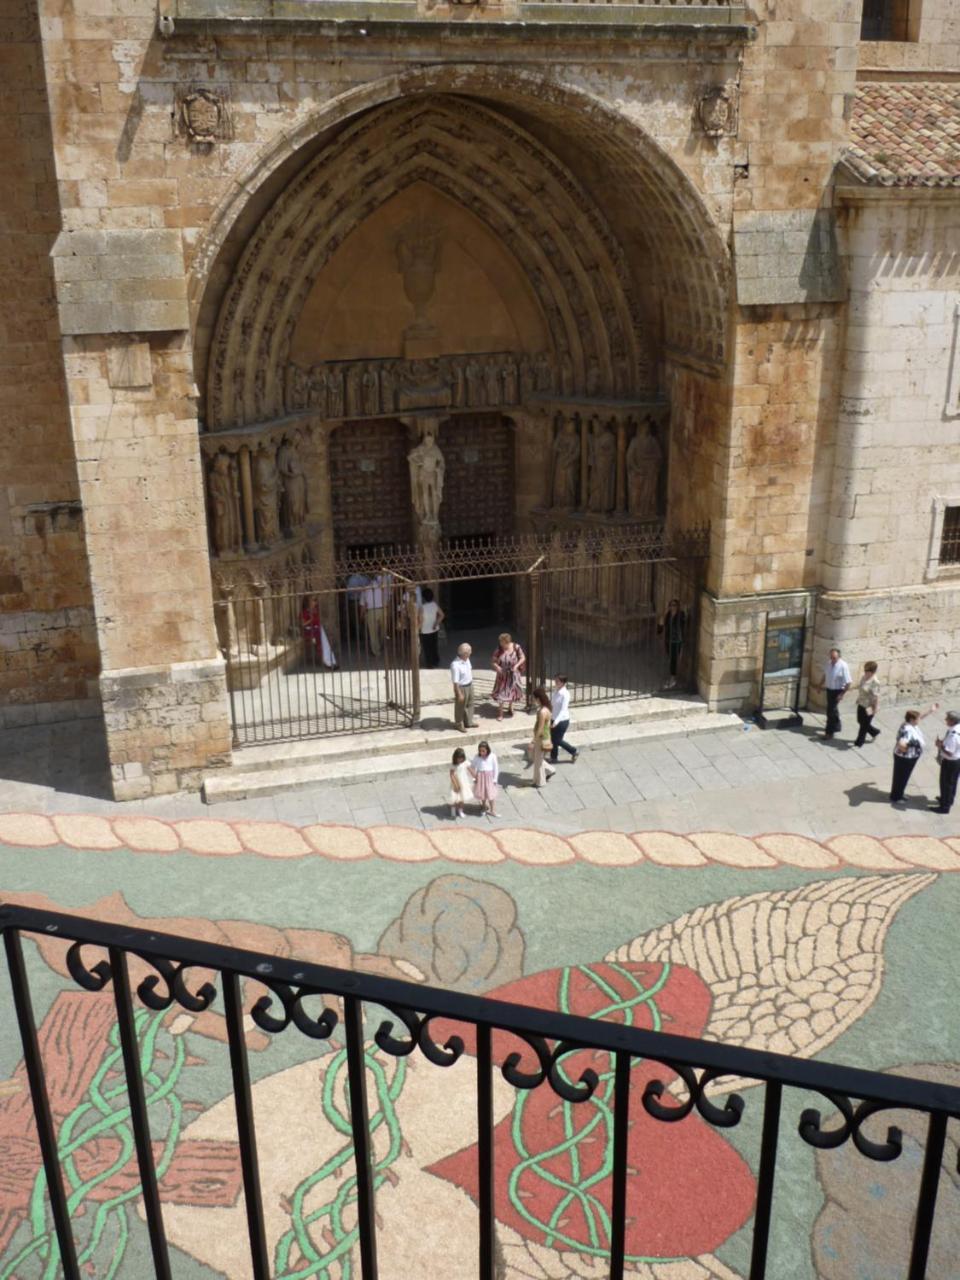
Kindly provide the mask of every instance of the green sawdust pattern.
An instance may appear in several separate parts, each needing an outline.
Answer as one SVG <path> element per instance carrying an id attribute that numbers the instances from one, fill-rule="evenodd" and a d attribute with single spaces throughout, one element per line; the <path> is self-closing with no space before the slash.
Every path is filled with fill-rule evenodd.
<path id="1" fill-rule="evenodd" d="M 57 1147 L 68 1190 L 68 1207 L 75 1233 L 79 1224 L 89 1223 L 89 1233 L 83 1246 L 77 1240 L 79 1265 L 93 1263 L 93 1273 L 105 1280 L 114 1280 L 123 1261 L 129 1237 L 128 1205 L 141 1197 L 140 1181 L 83 1214 L 85 1202 L 94 1190 L 122 1172 L 136 1153 L 122 1062 L 118 1027 L 114 1024 L 109 1035 L 109 1048 L 91 1082 L 85 1098 L 63 1121 Z M 139 1011 L 135 1016 L 145 1094 L 153 1137 L 165 1128 L 162 1153 L 156 1164 L 157 1178 L 161 1179 L 169 1168 L 182 1128 L 182 1103 L 174 1092 L 187 1056 L 181 1037 L 172 1037 L 172 1054 L 165 1055 L 169 1066 L 164 1075 L 158 1068 L 157 1040 L 164 1014 Z M 55 1280 L 59 1273 L 60 1252 L 47 1202 L 45 1173 L 42 1167 L 35 1178 L 29 1203 L 28 1222 L 32 1237 L 1 1269 L 0 1280 L 23 1280 L 23 1265 L 29 1260 L 41 1280 Z M 118 1154 L 112 1163 L 85 1181 L 78 1172 L 76 1154 L 87 1145 L 107 1137 L 119 1142 Z"/>
<path id="2" fill-rule="evenodd" d="M 592 1190 L 612 1176 L 614 1119 L 613 1102 L 614 1062 L 611 1056 L 607 1070 L 599 1073 L 599 1082 L 589 1101 L 574 1103 L 560 1100 L 565 1138 L 543 1151 L 530 1152 L 523 1136 L 523 1119 L 529 1093 L 519 1093 L 513 1113 L 512 1137 L 519 1158 L 508 1180 L 508 1196 L 515 1211 L 542 1235 L 545 1246 L 565 1245 L 576 1252 L 609 1259 L 611 1226 L 608 1208 Z M 559 1011 L 571 1013 L 569 997 L 571 974 L 576 971 L 592 981 L 610 1003 L 590 1015 L 597 1020 L 622 1014 L 625 1026 L 635 1025 L 634 1014 L 644 1006 L 649 1012 L 653 1031 L 661 1030 L 663 1019 L 655 999 L 670 977 L 671 965 L 666 961 L 656 982 L 645 989 L 634 974 L 615 964 L 608 965 L 633 988 L 633 994 L 624 999 L 597 971 L 587 966 L 562 969 L 559 991 Z M 553 1188 L 561 1189 L 564 1193 L 546 1222 L 538 1218 L 529 1211 L 519 1191 L 521 1178 L 529 1171 Z M 602 1165 L 589 1177 L 583 1178 L 580 1148 L 599 1128 L 604 1136 L 604 1157 Z M 588 1229 L 589 1241 L 576 1240 L 563 1232 L 560 1225 L 570 1205 L 579 1205 Z M 562 1177 L 548 1169 L 546 1164 L 560 1156 L 568 1157 L 569 1178 Z M 578 1128 L 574 1118 L 583 1116 L 586 1108 L 593 1108 L 588 1120 Z M 664 1259 L 628 1256 L 627 1261 L 652 1262 Z M 578 1083 L 566 1074 L 561 1063 L 558 1074 L 569 1084 Z M 643 1064 L 638 1059 L 633 1069 Z"/>

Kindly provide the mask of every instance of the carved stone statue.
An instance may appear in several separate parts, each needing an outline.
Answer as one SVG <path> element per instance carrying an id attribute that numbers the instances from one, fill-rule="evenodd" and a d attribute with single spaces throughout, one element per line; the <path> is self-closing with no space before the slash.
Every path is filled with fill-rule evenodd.
<path id="1" fill-rule="evenodd" d="M 659 478 L 663 460 L 663 452 L 652 422 L 639 425 L 627 449 L 626 457 L 628 508 L 630 515 L 640 517 L 656 515 Z"/>
<path id="2" fill-rule="evenodd" d="M 341 367 L 335 366 L 327 372 L 327 413 L 330 418 L 342 418 L 344 414 L 343 381 Z"/>
<path id="3" fill-rule="evenodd" d="M 362 380 L 363 376 L 362 367 L 356 362 L 347 367 L 345 383 L 346 383 L 345 410 L 347 416 L 358 416 L 362 414 Z"/>
<path id="4" fill-rule="evenodd" d="M 300 432 L 295 432 L 292 441 L 285 436 L 278 452 L 277 461 L 283 489 L 283 514 L 285 527 L 290 531 L 296 531 L 305 524 L 307 513 L 307 482 L 300 454 L 302 439 Z"/>
<path id="5" fill-rule="evenodd" d="M 395 376 L 393 367 L 389 364 L 383 364 L 380 369 L 379 377 L 380 381 L 380 398 L 381 412 L 386 413 L 392 412 L 396 406 L 395 387 Z"/>
<path id="6" fill-rule="evenodd" d="M 327 399 L 328 380 L 326 372 L 322 366 L 316 366 L 312 372 L 309 382 L 308 397 L 309 407 L 318 410 L 321 415 L 325 416 L 328 408 Z"/>
<path id="7" fill-rule="evenodd" d="M 481 380 L 481 371 L 479 365 L 475 359 L 471 358 L 467 363 L 465 369 L 466 393 L 466 404 L 471 407 L 481 406 L 483 402 L 483 394 Z"/>
<path id="8" fill-rule="evenodd" d="M 272 447 L 264 444 L 255 453 L 253 463 L 253 491 L 256 531 L 258 543 L 264 547 L 276 542 L 279 536 L 279 476 Z"/>
<path id="9" fill-rule="evenodd" d="M 589 492 L 589 510 L 598 513 L 609 513 L 614 509 L 616 502 L 616 439 L 608 423 L 598 424 L 594 418 L 591 446 Z"/>
<path id="10" fill-rule="evenodd" d="M 441 451 L 436 443 L 433 431 L 428 429 L 420 443 L 409 452 L 408 459 L 410 469 L 412 500 L 415 511 L 420 521 L 425 524 L 439 525 L 439 510 L 442 499 L 445 469 L 445 461 Z"/>
<path id="11" fill-rule="evenodd" d="M 554 455 L 552 504 L 554 508 L 571 509 L 576 508 L 581 449 L 580 439 L 576 421 L 572 418 L 567 418 L 557 435 L 554 444 Z"/>
<path id="12" fill-rule="evenodd" d="M 369 416 L 376 416 L 380 411 L 380 395 L 379 380 L 375 365 L 366 365 L 362 374 L 363 412 Z"/>
<path id="13" fill-rule="evenodd" d="M 450 365 L 451 391 L 451 402 L 454 407 L 463 407 L 466 403 L 465 396 L 464 373 L 463 363 L 459 360 L 454 360 Z"/>
<path id="14" fill-rule="evenodd" d="M 208 480 L 212 531 L 214 547 L 218 555 L 239 552 L 242 539 L 236 473 L 234 462 L 226 452 L 222 451 L 215 456 Z"/>
<path id="15" fill-rule="evenodd" d="M 517 403 L 518 391 L 518 372 L 515 360 L 511 357 L 505 363 L 503 371 L 503 403 L 507 405 L 513 405 Z"/>
<path id="16" fill-rule="evenodd" d="M 560 378 L 562 395 L 571 397 L 574 393 L 574 373 L 573 362 L 569 351 L 565 351 L 562 357 Z"/>
<path id="17" fill-rule="evenodd" d="M 533 363 L 526 353 L 521 356 L 519 364 L 519 375 L 521 395 L 524 401 L 531 397 L 535 389 L 535 373 Z"/>
<path id="18" fill-rule="evenodd" d="M 486 402 L 489 407 L 497 407 L 501 402 L 501 392 L 499 360 L 495 357 L 489 357 L 485 363 L 484 374 L 484 381 Z"/>
<path id="19" fill-rule="evenodd" d="M 536 390 L 540 393 L 550 393 L 553 389 L 553 368 L 549 355 L 545 352 L 541 352 L 536 356 L 535 371 L 535 380 Z"/>
<path id="20" fill-rule="evenodd" d="M 602 379 L 602 375 L 600 365 L 598 360 L 595 356 L 591 356 L 588 362 L 586 376 L 586 392 L 588 396 L 597 396 L 601 393 Z"/>

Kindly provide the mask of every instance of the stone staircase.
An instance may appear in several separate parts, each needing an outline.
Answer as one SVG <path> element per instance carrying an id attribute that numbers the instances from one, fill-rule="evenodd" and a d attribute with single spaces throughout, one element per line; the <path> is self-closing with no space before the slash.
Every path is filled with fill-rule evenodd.
<path id="1" fill-rule="evenodd" d="M 234 750 L 232 767 L 207 774 L 201 793 L 208 804 L 261 797 L 321 785 L 353 783 L 412 773 L 436 772 L 449 762 L 454 748 L 461 745 L 470 752 L 483 737 L 502 753 L 529 740 L 534 717 L 522 711 L 503 721 L 483 715 L 466 735 L 451 727 L 427 729 L 421 726 L 246 747 Z M 682 695 L 645 698 L 574 709 L 570 738 L 581 750 L 666 737 L 682 737 L 741 726 L 741 719 L 733 713 L 710 712 L 701 698 Z"/>

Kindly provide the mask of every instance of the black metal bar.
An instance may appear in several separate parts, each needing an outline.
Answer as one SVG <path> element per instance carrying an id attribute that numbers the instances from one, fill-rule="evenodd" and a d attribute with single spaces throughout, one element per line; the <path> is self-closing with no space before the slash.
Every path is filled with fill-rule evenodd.
<path id="1" fill-rule="evenodd" d="M 715 1074 L 775 1081 L 795 1088 L 831 1093 L 960 1118 L 960 1088 L 772 1052 L 761 1051 L 664 1032 L 657 1032 L 428 986 L 382 976 L 234 948 L 168 934 L 120 926 L 8 903 L 0 917 L 0 930 L 19 929 L 102 946 L 123 948 L 148 958 L 172 959 L 192 967 L 235 971 L 239 976 L 261 977 L 263 964 L 271 965 L 271 978 L 302 990 L 415 1009 L 422 1014 L 492 1026 L 613 1053 L 625 1049 L 635 1056 L 711 1070 Z"/>
<path id="2" fill-rule="evenodd" d="M 254 1116 L 247 1055 L 243 1026 L 243 1018 L 239 979 L 235 973 L 222 973 L 225 1010 L 237 1122 L 247 1221 L 254 1280 L 270 1280 L 270 1265 L 264 1223 Z"/>
<path id="3" fill-rule="evenodd" d="M 477 1027 L 477 1112 L 478 1134 L 478 1197 L 479 1219 L 479 1280 L 495 1280 L 496 1263 L 495 1240 L 494 1161 L 492 1066 L 491 1030 L 489 1026 L 481 1025 Z"/>
<path id="4" fill-rule="evenodd" d="M 59 1160 L 57 1140 L 47 1091 L 28 982 L 19 934 L 15 928 L 7 928 L 3 936 L 21 1041 L 50 1203 L 63 1272 L 65 1280 L 81 1280 Z"/>
<path id="5" fill-rule="evenodd" d="M 942 1112 L 932 1112 L 929 1120 L 926 1147 L 914 1231 L 908 1280 L 926 1280 L 931 1234 L 933 1225 L 943 1157 L 948 1116 Z"/>
<path id="6" fill-rule="evenodd" d="M 769 1242 L 782 1095 L 782 1084 L 773 1080 L 766 1085 L 758 1180 L 758 1185 L 751 1259 L 750 1280 L 765 1280 Z"/>
<path id="7" fill-rule="evenodd" d="M 170 1263 L 160 1201 L 140 1062 L 126 952 L 117 945 L 110 945 L 109 956 L 121 1047 L 145 1211 L 155 1272 L 157 1280 L 171 1280 Z"/>
<path id="8" fill-rule="evenodd" d="M 377 1280 L 377 1264 L 376 1233 L 372 1160 L 366 1088 L 366 1070 L 363 1040 L 362 1003 L 356 997 L 348 995 L 344 997 L 344 1023 L 346 1033 L 350 1108 L 357 1186 L 359 1239 L 360 1243 L 362 1280 Z"/>
<path id="9" fill-rule="evenodd" d="M 611 1215 L 610 1280 L 622 1280 L 624 1274 L 625 1252 L 629 1119 L 630 1070 L 631 1061 L 629 1052 L 620 1051 L 615 1055 L 613 1175 Z"/>

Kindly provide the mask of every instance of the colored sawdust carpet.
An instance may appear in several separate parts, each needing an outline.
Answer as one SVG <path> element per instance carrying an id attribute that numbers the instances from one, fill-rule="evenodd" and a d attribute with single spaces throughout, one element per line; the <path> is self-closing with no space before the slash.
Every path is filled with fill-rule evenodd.
<path id="1" fill-rule="evenodd" d="M 960 902 L 960 841 L 842 836 L 823 843 L 792 835 L 590 833 L 569 837 L 524 830 L 462 832 L 202 820 L 12 814 L 0 816 L 0 896 L 6 900 L 283 956 L 367 971 L 652 1030 L 958 1082 L 960 1029 L 953 1014 L 960 964 L 949 932 Z M 632 1061 L 628 1150 L 626 1274 L 645 1280 L 735 1280 L 748 1274 L 764 1091 L 749 1081 L 717 1081 L 707 1087 L 712 1108 L 684 1107 L 686 1084 L 667 1063 Z M 111 994 L 76 989 L 61 940 L 43 935 L 24 944 L 66 1190 L 83 1274 L 121 1280 L 153 1274 Z M 561 1078 L 573 1089 L 589 1070 L 598 1081 L 588 1101 L 571 1101 L 546 1085 L 523 1092 L 497 1075 L 493 1101 L 498 1273 L 502 1280 L 600 1280 L 610 1266 L 614 1064 L 609 1054 L 578 1049 L 561 1059 Z M 251 980 L 243 985 L 271 1273 L 281 1279 L 355 1280 L 359 1272 L 357 1197 L 342 1029 L 319 1041 L 292 1026 L 272 1035 L 248 1016 L 266 988 Z M 381 1277 L 477 1274 L 477 1147 L 474 1042 L 466 1028 L 433 1024 L 436 1044 L 461 1033 L 465 1052 L 452 1067 L 382 1052 L 372 1037 L 388 1013 L 369 1006 L 366 1045 Z M 137 1007 L 136 1021 L 163 1212 L 177 1278 L 243 1280 L 252 1275 L 223 1008 L 219 997 L 206 1009 Z M 871 1121 L 881 1139 L 890 1123 L 903 1129 L 903 1154 L 889 1164 L 872 1163 L 852 1147 L 817 1152 L 796 1136 L 801 1108 L 819 1104 L 827 1127 L 837 1124 L 831 1101 L 804 1095 L 784 1104 L 772 1240 L 773 1273 L 803 1280 L 882 1279 L 895 1258 L 906 1258 L 924 1140 L 923 1118 L 891 1113 Z M 5 981 L 0 998 L 0 1280 L 53 1280 L 59 1271 L 24 1066 Z M 956 1134 L 949 1134 L 930 1276 L 950 1276 L 960 1251 Z M 530 1047 L 501 1032 L 492 1044 L 496 1063 L 518 1052 L 517 1070 L 536 1070 Z M 683 1119 L 666 1122 L 642 1107 L 643 1094 L 657 1080 L 663 1105 L 684 1109 Z M 729 1127 L 710 1121 L 734 1090 L 745 1102 L 739 1122 Z M 135 989 L 153 970 L 134 956 L 130 975 Z"/>

